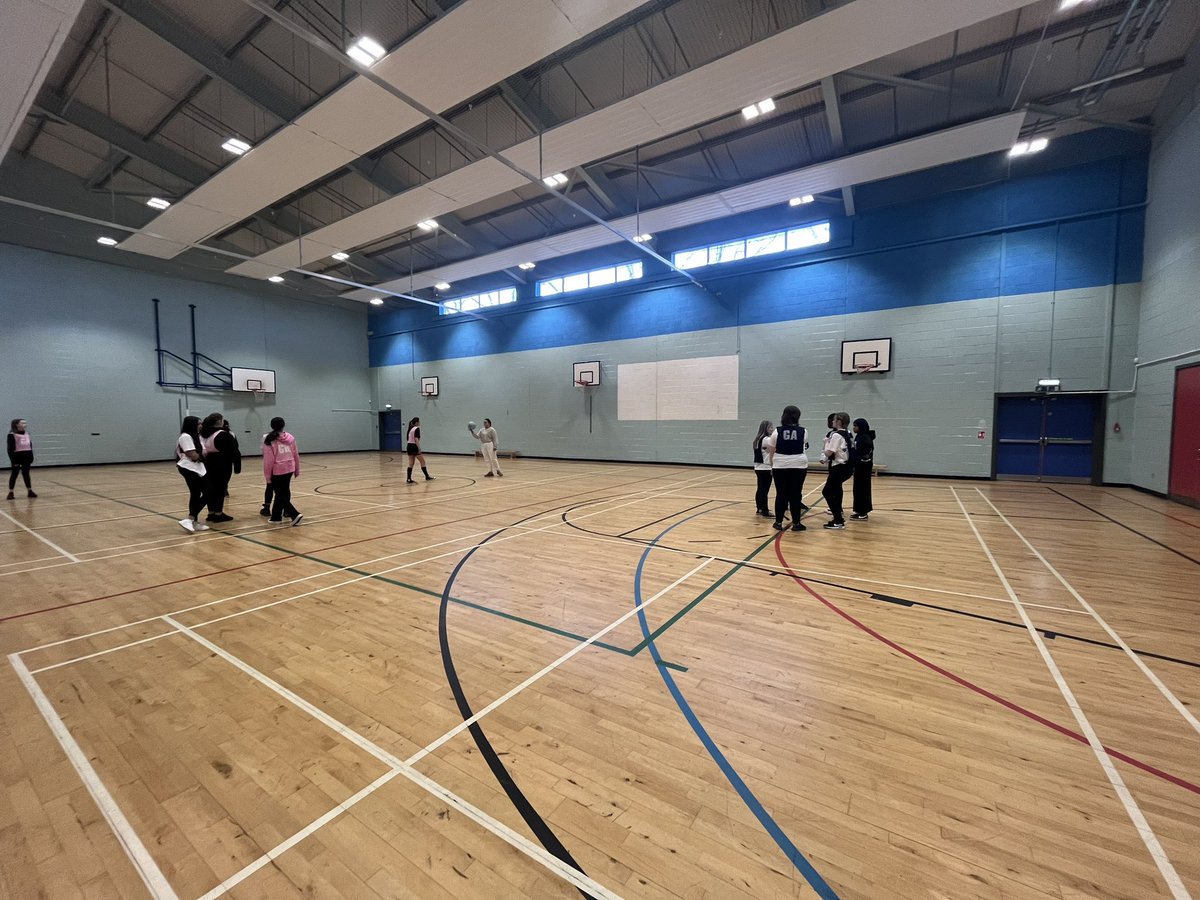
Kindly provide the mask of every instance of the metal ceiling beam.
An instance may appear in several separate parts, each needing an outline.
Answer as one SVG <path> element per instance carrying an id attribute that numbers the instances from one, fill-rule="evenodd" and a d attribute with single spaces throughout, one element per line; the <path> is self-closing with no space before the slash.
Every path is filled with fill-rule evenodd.
<path id="1" fill-rule="evenodd" d="M 886 86 L 912 88 L 934 93 L 955 95 L 981 103 L 995 105 L 997 98 L 977 95 L 939 84 L 898 76 L 892 76 L 855 69 L 845 70 L 844 75 Z M 1063 118 L 1076 119 L 1097 125 L 1131 131 L 1144 134 L 1152 131 L 1152 126 L 1116 120 L 1112 120 L 1093 115 L 1066 113 L 1061 109 L 1036 102 L 1031 102 L 1021 105 L 1031 112 Z"/>
<path id="2" fill-rule="evenodd" d="M 553 125 L 545 117 L 545 113 L 535 110 L 524 98 L 514 83 L 519 76 L 514 76 L 501 82 L 498 87 L 502 96 L 517 115 L 521 117 L 537 135 Z M 615 188 L 603 173 L 585 166 L 580 166 L 575 169 L 588 189 L 609 215 L 618 215 L 621 207 L 616 200 Z"/>
<path id="3" fill-rule="evenodd" d="M 841 118 L 840 103 L 834 77 L 829 76 L 821 80 L 821 91 L 833 148 L 836 154 L 840 155 L 844 154 L 846 146 Z M 844 186 L 841 191 L 845 213 L 847 217 L 852 217 L 855 213 L 853 186 Z"/>
<path id="4" fill-rule="evenodd" d="M 124 16 L 174 47 L 192 60 L 207 73 L 235 90 L 248 100 L 286 122 L 295 118 L 302 110 L 302 106 L 261 76 L 250 66 L 236 59 L 229 58 L 221 47 L 175 17 L 153 0 L 98 0 L 102 5 Z"/>
<path id="5" fill-rule="evenodd" d="M 103 113 L 79 101 L 67 102 L 66 98 L 54 91 L 45 91 L 33 106 L 34 111 L 50 118 L 79 128 L 134 157 L 159 168 L 180 179 L 196 185 L 208 178 L 209 174 L 204 167 L 162 145 L 144 140 L 139 134 L 115 122 Z"/>

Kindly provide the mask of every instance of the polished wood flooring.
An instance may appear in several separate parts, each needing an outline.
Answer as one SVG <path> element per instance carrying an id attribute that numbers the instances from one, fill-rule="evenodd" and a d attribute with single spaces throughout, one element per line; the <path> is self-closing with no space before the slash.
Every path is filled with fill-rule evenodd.
<path id="1" fill-rule="evenodd" d="M 402 458 L 362 453 L 306 456 L 294 501 L 306 516 L 301 527 L 271 526 L 257 515 L 262 485 L 249 473 L 233 480 L 229 523 L 192 536 L 179 529 L 184 483 L 169 464 L 33 470 L 40 498 L 4 502 L 0 524 L 0 895 L 11 897 L 302 897 L 989 898 L 1200 897 L 1200 512 L 1126 489 L 881 477 L 875 480 L 875 513 L 841 531 L 824 530 L 819 470 L 809 476 L 809 531 L 776 533 L 754 512 L 750 471 L 506 459 L 503 478 L 481 478 L 480 463 L 464 457 L 429 457 L 435 480 L 406 486 Z"/>

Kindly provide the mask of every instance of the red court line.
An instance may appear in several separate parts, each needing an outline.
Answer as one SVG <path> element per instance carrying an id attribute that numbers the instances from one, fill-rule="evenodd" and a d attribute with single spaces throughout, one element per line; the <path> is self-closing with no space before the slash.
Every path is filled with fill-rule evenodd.
<path id="1" fill-rule="evenodd" d="M 324 547 L 294 553 L 207 573 L 187 577 L 50 607 L 0 617 L 0 623 L 67 609 L 133 594 L 243 570 L 265 564 L 292 559 L 353 545 L 450 525 L 481 518 L 479 513 L 454 520 L 406 529 Z M 667 476 L 659 475 L 590 491 L 577 492 L 548 500 L 524 504 L 483 514 L 494 515 L 527 508 L 542 503 L 577 497 L 600 490 L 611 490 Z M 237 538 L 243 535 L 230 534 L 229 537 Z M 102 561 L 100 559 L 84 561 Z"/>
<path id="2" fill-rule="evenodd" d="M 775 539 L 776 556 L 792 578 L 808 593 L 838 615 L 862 631 L 899 653 L 952 681 L 1002 706 L 1080 743 L 1090 746 L 1085 736 L 1038 714 L 982 687 L 940 666 L 884 636 L 820 594 L 792 570 L 782 552 L 781 546 L 782 532 Z M 1104 749 L 1110 756 L 1194 793 L 1200 794 L 1200 786 L 1112 748 L 1102 745 Z"/>

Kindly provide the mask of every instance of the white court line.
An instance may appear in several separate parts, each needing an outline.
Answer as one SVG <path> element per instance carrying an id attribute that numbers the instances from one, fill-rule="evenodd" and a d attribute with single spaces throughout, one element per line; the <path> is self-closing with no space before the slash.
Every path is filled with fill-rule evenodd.
<path id="1" fill-rule="evenodd" d="M 344 802 L 334 807 L 322 816 L 242 869 L 202 896 L 198 900 L 215 900 L 297 844 L 392 780 L 400 773 L 400 769 L 393 768 Z"/>
<path id="2" fill-rule="evenodd" d="M 1173 693 L 1091 605 L 1065 578 L 981 492 L 983 498 L 999 517 L 1064 587 L 1086 610 L 1151 682 L 1197 733 L 1200 734 L 1200 721 Z"/>
<path id="3" fill-rule="evenodd" d="M 593 636 L 582 642 L 494 701 L 405 760 L 403 766 L 411 767 L 490 713 L 547 675 L 638 613 L 639 607 L 634 607 Z M 368 796 L 398 773 L 398 768 L 394 769 L 298 832 L 203 896 L 200 900 L 214 900 L 293 846 L 314 833 L 330 821 Z M 643 609 L 657 600 L 714 561 L 710 557 L 644 602 L 639 609 Z"/>
<path id="4" fill-rule="evenodd" d="M 49 700 L 17 654 L 9 654 L 9 661 L 72 765 L 152 896 L 164 900 L 176 900 L 177 896 L 167 880 L 106 788 L 88 759 L 69 731 Z"/>
<path id="5" fill-rule="evenodd" d="M 268 525 L 259 521 L 238 530 L 214 531 L 206 536 L 187 538 L 168 537 L 87 551 L 81 551 L 82 558 L 73 562 L 57 562 L 41 566 L 32 566 L 7 572 L 0 572 L 0 578 L 82 563 L 89 563 L 162 550 L 168 550 L 248 535 L 270 533 L 277 530 L 277 526 Z M 403 511 L 446 502 L 433 496 L 425 499 L 397 505 L 379 504 L 377 510 L 357 510 L 343 514 L 332 514 L 312 517 L 307 524 L 322 524 L 357 517 L 384 510 Z M 516 490 L 576 478 L 576 474 L 514 485 L 503 490 Z M 380 540 L 393 535 L 384 535 L 367 540 Z M 480 517 L 498 514 L 481 512 Z M 109 553 L 113 550 L 123 550 L 127 552 Z M 92 556 L 98 553 L 108 553 L 103 556 Z M 605 489 L 601 487 L 584 493 Z M 162 513 L 153 513 L 160 516 L 169 517 Z M 134 547 L 143 548 L 135 550 L 127 549 Z M 496 491 L 488 496 L 501 493 Z"/>
<path id="6" fill-rule="evenodd" d="M 493 533 L 497 529 L 492 528 L 469 535 L 461 536 L 367 561 L 329 570 L 278 584 L 265 587 L 171 612 L 166 615 L 176 615 L 209 607 L 278 588 L 311 580 L 351 569 L 456 543 Z M 199 628 L 359 582 L 469 551 L 471 547 L 467 546 L 357 577 L 203 622 L 192 627 Z M 38 668 L 35 673 L 51 670 L 171 636 L 167 633 L 141 639 Z M 61 645 L 138 625 L 160 620 L 165 616 L 157 615 L 95 631 L 88 634 L 35 646 L 20 651 L 20 655 Z M 556 511 L 538 514 L 532 521 L 551 515 L 557 520 L 541 528 L 518 532 L 489 542 L 488 547 L 524 536 L 532 531 L 544 531 L 561 525 Z M 617 506 L 604 508 L 585 516 L 579 516 L 579 520 L 670 494 L 666 492 L 628 501 Z M 649 492 L 641 491 L 596 501 L 601 504 Z"/>
<path id="7" fill-rule="evenodd" d="M 267 688 L 324 724 L 332 730 L 463 814 L 572 885 L 597 897 L 619 900 L 619 896 L 580 871 L 564 863 L 544 849 L 405 763 L 391 753 L 351 729 L 322 710 L 237 657 L 168 616 L 162 617 L 181 632 Z"/>
<path id="8" fill-rule="evenodd" d="M 80 562 L 79 558 L 64 549 L 48 539 L 23 524 L 4 511 L 0 509 L 0 516 L 3 516 L 19 528 L 28 533 L 63 556 L 76 563 Z"/>
<path id="9" fill-rule="evenodd" d="M 1112 787 L 1121 801 L 1126 812 L 1175 898 L 1181 900 L 1191 897 L 1158 839 L 1132 795 L 1070 688 L 1037 629 L 968 512 L 955 488 L 951 485 L 950 489 L 966 520 L 1025 625 L 1029 634 Z"/>

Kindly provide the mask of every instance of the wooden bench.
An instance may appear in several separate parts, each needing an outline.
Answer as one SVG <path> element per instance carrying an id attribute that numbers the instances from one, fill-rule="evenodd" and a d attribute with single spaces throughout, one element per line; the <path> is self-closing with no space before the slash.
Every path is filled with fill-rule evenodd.
<path id="1" fill-rule="evenodd" d="M 521 451 L 508 449 L 501 449 L 496 451 L 497 457 L 503 457 L 511 459 L 519 458 Z M 482 458 L 482 449 L 476 449 L 474 455 L 477 457 Z"/>
<path id="2" fill-rule="evenodd" d="M 883 472 L 887 471 L 887 465 L 873 464 L 872 469 L 872 475 L 877 476 Z"/>

